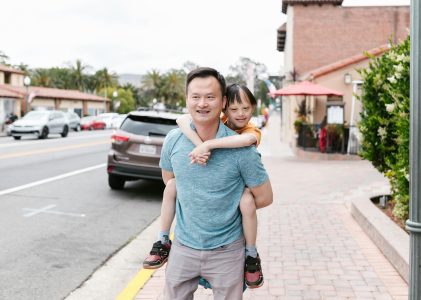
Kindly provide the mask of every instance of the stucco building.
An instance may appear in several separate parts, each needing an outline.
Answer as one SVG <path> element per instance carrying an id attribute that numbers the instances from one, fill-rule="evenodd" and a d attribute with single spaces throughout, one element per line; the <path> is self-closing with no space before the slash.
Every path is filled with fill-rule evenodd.
<path id="1" fill-rule="evenodd" d="M 4 128 L 4 122 L 6 115 L 12 112 L 21 117 L 27 111 L 32 110 L 45 109 L 52 110 L 73 111 L 81 116 L 90 115 L 95 115 L 109 111 L 110 100 L 107 98 L 91 94 L 81 92 L 77 90 L 69 90 L 31 86 L 24 86 L 24 72 L 4 65 L 0 65 L 0 133 Z"/>

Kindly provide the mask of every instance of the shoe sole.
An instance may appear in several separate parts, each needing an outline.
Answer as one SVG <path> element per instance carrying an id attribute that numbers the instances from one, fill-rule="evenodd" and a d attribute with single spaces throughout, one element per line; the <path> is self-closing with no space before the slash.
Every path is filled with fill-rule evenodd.
<path id="1" fill-rule="evenodd" d="M 262 282 L 258 285 L 252 285 L 250 286 L 246 283 L 247 288 L 251 289 L 260 288 L 262 285 L 263 287 L 264 281 L 263 279 Z"/>
<path id="2" fill-rule="evenodd" d="M 143 264 L 143 268 L 146 269 L 157 269 L 161 267 L 167 262 L 168 258 L 164 259 L 162 263 L 157 265 L 147 265 Z"/>

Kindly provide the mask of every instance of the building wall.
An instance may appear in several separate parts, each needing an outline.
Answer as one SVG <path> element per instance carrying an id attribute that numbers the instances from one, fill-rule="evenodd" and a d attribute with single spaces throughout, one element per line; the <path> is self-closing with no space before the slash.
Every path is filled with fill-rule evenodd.
<path id="1" fill-rule="evenodd" d="M 35 98 L 30 104 L 30 108 L 35 110 L 36 109 L 43 109 L 54 110 L 55 108 L 55 100 L 53 99 L 47 99 L 39 98 Z"/>
<path id="2" fill-rule="evenodd" d="M 5 80 L 4 76 L 4 72 L 0 71 L 0 84 L 4 84 L 4 80 Z"/>
<path id="3" fill-rule="evenodd" d="M 284 57 L 284 72 L 286 76 L 286 77 L 287 82 L 290 78 L 289 77 L 290 72 L 293 70 L 294 66 L 293 54 L 294 34 L 294 29 L 293 25 L 294 21 L 294 8 L 295 7 L 291 6 L 288 8 L 287 15 L 288 21 L 286 24 L 287 36 L 286 34 Z"/>
<path id="4" fill-rule="evenodd" d="M 368 67 L 368 59 L 358 63 L 350 65 L 346 67 L 341 69 L 316 78 L 313 82 L 321 85 L 341 92 L 344 94 L 343 96 L 345 120 L 349 126 L 351 118 L 352 99 L 353 89 L 353 84 L 344 84 L 344 75 L 348 72 L 351 76 L 353 81 L 362 79 L 357 71 L 357 69 Z M 327 97 L 318 97 L 316 106 L 314 119 L 314 123 L 320 123 L 323 119 L 326 114 L 326 105 Z M 354 107 L 354 121 L 356 116 L 361 110 L 361 103 L 357 100 Z"/>
<path id="5" fill-rule="evenodd" d="M 292 64 L 300 75 L 312 70 L 342 59 L 352 56 L 388 43 L 392 36 L 395 42 L 406 38 L 410 24 L 409 6 L 383 7 L 347 7 L 327 5 L 295 5 L 292 10 L 290 6 L 287 10 L 293 12 L 293 19 L 288 15 L 288 23 L 293 23 L 293 31 L 287 31 L 287 38 L 292 32 L 293 38 L 292 54 L 288 53 L 290 49 L 286 47 L 285 54 L 286 59 L 294 59 Z"/>
<path id="6" fill-rule="evenodd" d="M 16 86 L 24 86 L 24 82 L 23 84 L 24 79 L 24 75 L 20 74 L 12 74 L 11 77 L 11 85 Z"/>
<path id="7" fill-rule="evenodd" d="M 68 111 L 68 110 L 79 109 L 83 109 L 83 105 L 81 100 L 61 100 L 60 103 L 60 109 Z"/>

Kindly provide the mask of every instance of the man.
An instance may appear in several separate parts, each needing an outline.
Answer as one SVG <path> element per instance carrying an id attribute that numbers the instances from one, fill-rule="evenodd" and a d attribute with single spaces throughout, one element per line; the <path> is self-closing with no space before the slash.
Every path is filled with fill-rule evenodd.
<path id="1" fill-rule="evenodd" d="M 272 191 L 270 182 L 261 162 L 260 156 L 254 147 L 248 147 L 228 149 L 214 149 L 206 166 L 191 164 L 188 154 L 195 148 L 192 142 L 177 129 L 167 135 L 162 151 L 160 164 L 165 183 L 175 176 L 177 193 L 175 239 L 170 254 L 166 271 L 165 299 L 178 300 L 193 299 L 193 294 L 197 288 L 199 278 L 203 277 L 211 284 L 215 300 L 227 299 L 231 300 L 242 299 L 244 267 L 244 239 L 242 235 L 241 215 L 238 208 L 241 196 L 246 185 L 251 191 L 256 201 L 261 201 L 269 205 L 272 201 Z M 225 78 L 215 70 L 210 68 L 199 68 L 187 74 L 186 99 L 188 109 L 192 119 L 192 124 L 202 141 L 237 134 L 220 122 L 220 115 L 226 101 L 225 95 Z"/>

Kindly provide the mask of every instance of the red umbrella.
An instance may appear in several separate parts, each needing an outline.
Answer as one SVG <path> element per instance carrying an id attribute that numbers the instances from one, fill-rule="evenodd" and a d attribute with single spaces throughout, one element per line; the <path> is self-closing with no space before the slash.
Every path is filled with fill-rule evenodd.
<path id="1" fill-rule="evenodd" d="M 309 81 L 304 81 L 296 84 L 292 85 L 286 87 L 269 93 L 270 96 L 279 96 L 300 95 L 326 95 L 341 96 L 344 94 L 329 88 L 327 88 Z"/>

